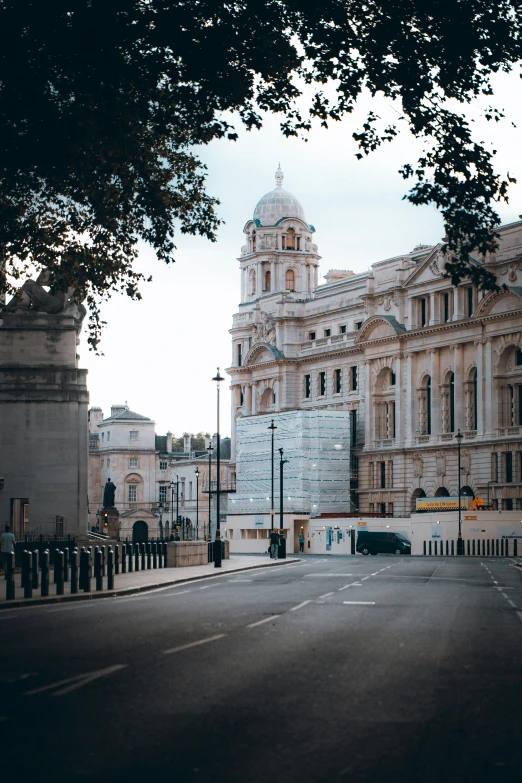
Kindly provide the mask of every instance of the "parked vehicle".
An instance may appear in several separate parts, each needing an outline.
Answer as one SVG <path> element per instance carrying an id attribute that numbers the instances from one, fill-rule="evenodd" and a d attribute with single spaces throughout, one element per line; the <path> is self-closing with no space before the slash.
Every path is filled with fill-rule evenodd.
<path id="1" fill-rule="evenodd" d="M 411 543 L 400 534 L 392 532 L 380 532 L 360 531 L 358 535 L 356 551 L 364 555 L 375 555 L 384 553 L 397 555 L 406 554 L 411 554 Z"/>

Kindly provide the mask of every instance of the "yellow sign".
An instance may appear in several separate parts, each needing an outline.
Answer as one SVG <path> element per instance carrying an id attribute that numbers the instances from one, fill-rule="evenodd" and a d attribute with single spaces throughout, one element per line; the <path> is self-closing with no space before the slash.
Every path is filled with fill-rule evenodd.
<path id="1" fill-rule="evenodd" d="M 440 497 L 436 498 L 420 498 L 416 500 L 416 511 L 443 511 L 458 510 L 459 506 L 459 499 L 450 497 Z M 468 507 L 468 501 L 464 498 L 460 498 L 460 508 L 466 510 Z"/>
<path id="2" fill-rule="evenodd" d="M 464 518 L 466 520 L 477 520 L 477 516 L 465 515 Z"/>
<path id="3" fill-rule="evenodd" d="M 358 527 L 367 527 L 367 523 L 362 521 L 360 521 L 357 523 Z"/>

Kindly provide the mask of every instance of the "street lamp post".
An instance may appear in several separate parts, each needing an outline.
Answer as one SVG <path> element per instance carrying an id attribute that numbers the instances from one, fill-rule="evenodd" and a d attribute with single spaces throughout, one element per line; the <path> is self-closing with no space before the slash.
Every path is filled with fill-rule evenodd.
<path id="1" fill-rule="evenodd" d="M 196 540 L 199 540 L 199 476 L 200 474 L 198 466 L 195 470 L 196 480 Z"/>
<path id="2" fill-rule="evenodd" d="M 209 461 L 208 476 L 208 514 L 209 536 L 209 540 L 211 536 L 211 457 L 213 449 L 212 445 L 210 443 L 207 448 Z"/>
<path id="3" fill-rule="evenodd" d="M 271 530 L 275 529 L 274 528 L 274 518 L 275 514 L 274 503 L 274 435 L 277 428 L 274 423 L 274 421 L 272 418 L 271 424 L 268 428 L 271 432 Z"/>
<path id="4" fill-rule="evenodd" d="M 224 379 L 220 374 L 218 366 L 216 375 L 212 380 L 216 382 L 217 388 L 217 422 L 216 445 L 216 469 L 217 473 L 216 480 L 216 529 L 214 547 L 214 566 L 219 569 L 222 565 L 221 541 L 220 532 L 220 384 Z"/>
<path id="5" fill-rule="evenodd" d="M 174 488 L 176 485 L 176 481 L 175 483 L 172 479 L 170 484 L 171 490 L 171 532 L 170 530 L 171 535 L 173 535 L 174 527 Z"/>
<path id="6" fill-rule="evenodd" d="M 176 473 L 176 526 L 178 525 L 179 515 L 179 477 Z"/>
<path id="7" fill-rule="evenodd" d="M 280 530 L 283 535 L 283 493 L 284 489 L 283 474 L 283 465 L 289 461 L 283 459 L 283 448 L 279 448 L 280 458 Z"/>
<path id="8" fill-rule="evenodd" d="M 462 538 L 461 525 L 461 504 L 460 500 L 461 496 L 461 443 L 463 436 L 459 429 L 456 436 L 458 448 L 458 528 L 457 551 L 457 555 L 464 556 L 464 543 Z"/>

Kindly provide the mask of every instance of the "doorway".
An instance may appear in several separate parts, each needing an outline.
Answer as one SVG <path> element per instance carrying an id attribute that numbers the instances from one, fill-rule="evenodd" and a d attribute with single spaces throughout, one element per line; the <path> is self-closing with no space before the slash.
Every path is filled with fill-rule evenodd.
<path id="1" fill-rule="evenodd" d="M 304 537 L 304 541 L 303 552 L 306 553 L 309 548 L 309 519 L 294 519 L 293 542 L 293 553 L 300 553 L 300 545 L 299 538 L 302 534 Z"/>
<path id="2" fill-rule="evenodd" d="M 144 543 L 148 542 L 148 526 L 146 522 L 142 520 L 139 520 L 134 523 L 132 530 L 132 537 L 133 543 Z"/>

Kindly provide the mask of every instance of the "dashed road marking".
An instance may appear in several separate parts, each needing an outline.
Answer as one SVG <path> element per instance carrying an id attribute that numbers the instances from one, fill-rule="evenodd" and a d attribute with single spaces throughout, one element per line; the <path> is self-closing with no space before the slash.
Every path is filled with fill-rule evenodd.
<path id="1" fill-rule="evenodd" d="M 330 592 L 321 596 L 319 596 L 319 600 L 329 597 L 335 594 L 333 593 L 335 592 Z"/>
<path id="2" fill-rule="evenodd" d="M 376 602 L 355 601 L 343 601 L 344 606 L 345 605 L 375 605 Z"/>
<path id="3" fill-rule="evenodd" d="M 522 611 L 517 611 L 516 613 L 520 620 L 522 621 Z"/>
<path id="4" fill-rule="evenodd" d="M 311 602 L 310 600 L 306 600 L 293 607 L 291 607 L 289 611 L 295 611 L 303 607 Z"/>
<path id="5" fill-rule="evenodd" d="M 220 634 L 183 645 L 168 649 L 163 651 L 163 654 L 171 654 L 184 651 L 199 646 L 224 638 L 227 634 Z"/>
<path id="6" fill-rule="evenodd" d="M 510 600 L 512 599 L 507 599 L 508 603 L 514 608 L 516 608 L 516 606 L 513 601 Z"/>
<path id="7" fill-rule="evenodd" d="M 26 692 L 24 695 L 31 696 L 39 694 L 50 690 L 57 689 L 52 696 L 62 696 L 80 688 L 96 680 L 114 673 L 122 669 L 127 668 L 127 664 L 117 664 L 96 671 L 90 672 L 61 680 Z"/>
<path id="8" fill-rule="evenodd" d="M 277 618 L 281 616 L 279 615 L 272 615 L 270 616 L 265 618 L 261 620 L 246 626 L 248 628 L 253 628 L 268 622 Z"/>

